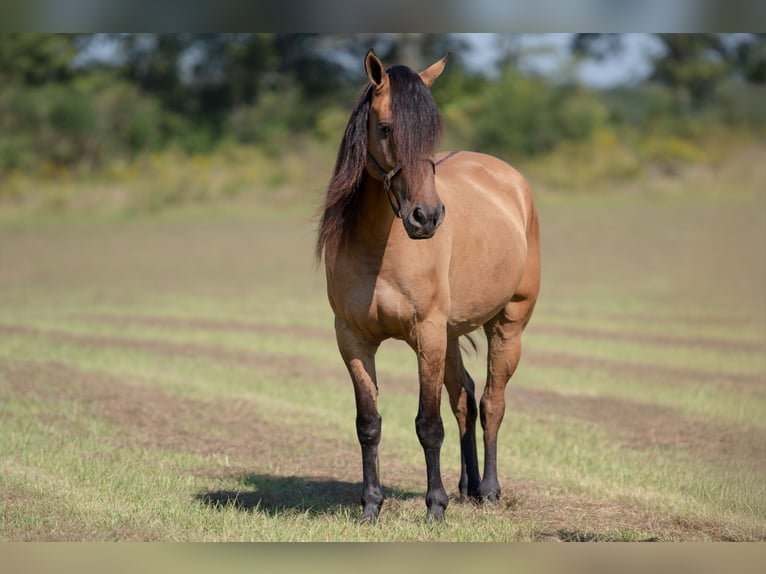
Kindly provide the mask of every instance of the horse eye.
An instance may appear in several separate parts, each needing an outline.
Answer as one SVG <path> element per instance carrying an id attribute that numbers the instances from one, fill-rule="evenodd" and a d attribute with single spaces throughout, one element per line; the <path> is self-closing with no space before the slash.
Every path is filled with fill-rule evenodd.
<path id="1" fill-rule="evenodd" d="M 380 131 L 383 138 L 387 138 L 391 134 L 392 130 L 392 126 L 390 124 L 384 123 L 380 123 L 379 126 Z"/>

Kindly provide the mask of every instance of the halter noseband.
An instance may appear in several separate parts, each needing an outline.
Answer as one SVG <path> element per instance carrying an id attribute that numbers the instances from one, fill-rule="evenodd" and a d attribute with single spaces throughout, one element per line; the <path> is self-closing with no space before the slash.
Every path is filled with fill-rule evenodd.
<path id="1" fill-rule="evenodd" d="M 382 168 L 372 154 L 368 150 L 367 157 L 369 161 L 367 165 L 371 168 L 380 179 L 383 184 L 384 191 L 395 216 L 401 219 L 401 202 L 391 187 L 392 180 L 401 172 L 402 165 L 398 164 L 388 172 Z M 432 158 L 424 158 L 424 161 L 429 161 L 432 166 L 433 172 L 435 175 L 435 163 Z"/>

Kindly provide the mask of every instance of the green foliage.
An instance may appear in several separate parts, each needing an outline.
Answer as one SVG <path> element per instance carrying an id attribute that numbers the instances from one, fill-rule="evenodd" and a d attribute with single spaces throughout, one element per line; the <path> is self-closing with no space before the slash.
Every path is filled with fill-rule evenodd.
<path id="1" fill-rule="evenodd" d="M 15 169 L 41 169 L 50 164 L 71 167 L 80 164 L 96 166 L 111 158 L 134 155 L 141 151 L 156 149 L 168 141 L 164 129 L 172 115 L 164 113 L 156 101 L 141 95 L 133 85 L 118 82 L 114 84 L 89 90 L 73 85 L 50 84 L 39 87 L 15 86 L 0 91 L 0 129 L 9 135 L 0 146 L 0 171 Z"/>
<path id="2" fill-rule="evenodd" d="M 11 34 L 0 37 L 0 192 L 4 197 L 25 195 L 17 185 L 19 172 L 52 180 L 76 173 L 108 176 L 113 165 L 139 164 L 147 154 L 181 152 L 181 158 L 213 153 L 234 143 L 268 158 L 271 165 L 264 180 L 272 187 L 301 179 L 300 148 L 319 146 L 327 157 L 333 156 L 364 76 L 343 73 L 327 50 L 359 51 L 375 39 L 365 35 L 265 34 L 95 35 Z M 755 83 L 762 75 L 765 40 L 760 35 L 729 50 L 716 35 L 661 37 L 668 52 L 657 59 L 652 80 L 641 85 L 603 91 L 517 72 L 509 57 L 497 78 L 472 74 L 462 67 L 458 51 L 432 90 L 444 118 L 445 140 L 441 147 L 484 151 L 511 160 L 544 158 L 552 168 L 541 175 L 546 181 L 567 188 L 600 180 L 623 180 L 640 175 L 645 165 L 660 166 L 664 173 L 675 173 L 680 165 L 709 161 L 708 134 L 734 129 L 761 138 L 766 125 L 764 84 Z M 416 66 L 448 48 L 446 36 L 392 37 L 376 46 L 394 61 L 400 57 Z M 73 58 L 105 38 L 118 47 L 122 58 L 108 64 Z M 164 187 L 169 203 L 206 194 L 179 192 L 174 184 Z M 612 51 L 620 42 L 602 42 L 590 36 L 577 44 L 588 52 L 602 44 Z M 78 193 L 58 194 L 66 200 Z"/>
<path id="3" fill-rule="evenodd" d="M 721 121 L 727 124 L 753 128 L 755 130 L 764 130 L 766 126 L 766 86 L 766 82 L 756 85 L 746 84 L 738 82 L 728 82 L 720 87 L 719 94 L 719 110 Z"/>
<path id="4" fill-rule="evenodd" d="M 606 126 L 609 119 L 609 111 L 593 92 L 579 88 L 572 90 L 567 90 L 559 95 L 560 103 L 556 108 L 556 118 L 560 128 L 561 135 L 564 140 L 578 141 L 588 139 L 598 130 Z"/>
<path id="5" fill-rule="evenodd" d="M 610 121 L 617 126 L 640 130 L 674 116 L 675 105 L 673 97 L 670 91 L 655 83 L 650 83 L 642 86 L 627 88 L 618 88 L 604 92 L 601 99 L 610 111 Z"/>
<path id="6" fill-rule="evenodd" d="M 306 130 L 310 121 L 309 115 L 298 87 L 293 84 L 288 84 L 282 88 L 265 91 L 255 105 L 240 108 L 232 112 L 227 119 L 225 131 L 229 133 L 235 141 L 240 143 L 261 145 L 268 151 L 272 153 L 278 153 L 290 134 Z"/>
<path id="7" fill-rule="evenodd" d="M 548 152 L 563 142 L 586 140 L 609 121 L 609 111 L 594 92 L 575 86 L 554 86 L 540 78 L 524 76 L 508 69 L 499 81 L 487 85 L 485 89 L 461 101 L 467 118 L 453 108 L 448 111 L 464 129 L 468 125 L 470 132 L 465 134 L 473 147 L 508 157 L 519 156 L 530 156 Z"/>
<path id="8" fill-rule="evenodd" d="M 547 151 L 553 147 L 557 138 L 555 122 L 551 109 L 553 90 L 548 84 L 536 78 L 526 79 L 517 73 L 508 71 L 498 83 L 491 86 L 483 96 L 483 100 L 480 110 L 475 118 L 478 141 L 478 146 L 493 152 L 505 155 L 530 155 Z"/>
<path id="9" fill-rule="evenodd" d="M 689 106 L 697 108 L 706 103 L 714 96 L 716 86 L 731 72 L 732 65 L 727 57 L 726 50 L 719 35 L 713 34 L 658 34 L 665 47 L 664 55 L 656 59 L 653 78 L 669 86 L 674 92 L 681 108 Z"/>
<path id="10" fill-rule="evenodd" d="M 41 85 L 45 83 L 59 81 L 69 78 L 72 74 L 71 63 L 76 51 L 74 36 L 62 34 L 16 33 L 0 35 L 0 85 L 14 83 L 23 83 L 29 85 Z"/>

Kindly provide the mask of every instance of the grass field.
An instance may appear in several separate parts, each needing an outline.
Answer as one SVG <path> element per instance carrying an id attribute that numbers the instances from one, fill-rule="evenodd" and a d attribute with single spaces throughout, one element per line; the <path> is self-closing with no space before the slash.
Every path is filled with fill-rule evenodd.
<path id="1" fill-rule="evenodd" d="M 315 224 L 306 210 L 183 212 L 150 216 L 3 219 L 0 235 L 0 540 L 307 541 L 766 540 L 766 203 L 761 192 L 722 194 L 675 193 L 569 197 L 539 194 L 543 239 L 543 289 L 526 337 L 521 366 L 508 389 L 509 409 L 500 435 L 499 475 L 504 491 L 500 504 L 477 505 L 452 498 L 444 525 L 425 521 L 425 467 L 414 428 L 417 399 L 416 362 L 408 348 L 394 341 L 383 346 L 378 359 L 382 421 L 381 474 L 387 497 L 377 526 L 359 524 L 361 465 L 354 425 L 353 392 L 336 350 L 322 272 L 311 258 Z M 454 496 L 460 467 L 457 431 L 445 399 L 443 412 L 447 434 L 441 458 L 446 487 Z M 479 338 L 479 353 L 467 357 L 468 368 L 482 387 L 484 342 Z"/>

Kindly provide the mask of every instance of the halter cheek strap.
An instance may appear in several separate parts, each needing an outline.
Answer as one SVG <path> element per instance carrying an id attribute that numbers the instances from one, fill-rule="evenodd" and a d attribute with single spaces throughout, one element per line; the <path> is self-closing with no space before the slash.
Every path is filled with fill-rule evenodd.
<path id="1" fill-rule="evenodd" d="M 375 173 L 383 182 L 383 187 L 394 214 L 397 218 L 401 218 L 401 204 L 399 199 L 391 187 L 391 183 L 393 179 L 401 170 L 401 164 L 396 165 L 394 168 L 386 172 L 368 150 L 367 156 L 369 161 L 367 165 L 372 168 Z"/>

